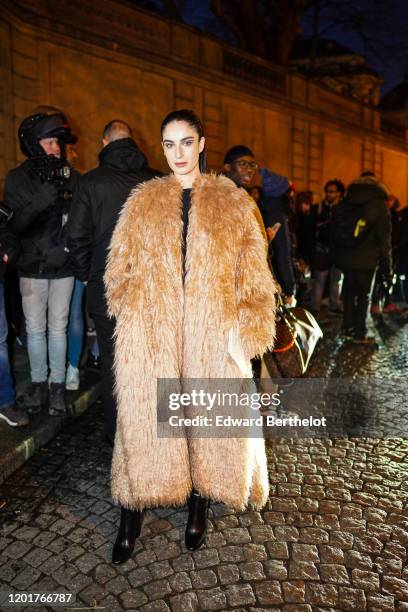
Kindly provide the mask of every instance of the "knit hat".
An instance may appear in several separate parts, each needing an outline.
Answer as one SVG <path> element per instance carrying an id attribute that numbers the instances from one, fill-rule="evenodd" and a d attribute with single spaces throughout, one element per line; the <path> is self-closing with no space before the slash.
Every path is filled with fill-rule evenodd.
<path id="1" fill-rule="evenodd" d="M 254 157 L 253 153 L 247 146 L 243 145 L 236 145 L 229 149 L 225 155 L 224 160 L 224 164 L 230 164 L 232 163 L 241 157 L 247 156 Z"/>
<path id="2" fill-rule="evenodd" d="M 264 195 L 274 197 L 280 197 L 290 189 L 290 183 L 287 177 L 279 175 L 266 168 L 262 168 L 259 170 L 263 183 Z"/>

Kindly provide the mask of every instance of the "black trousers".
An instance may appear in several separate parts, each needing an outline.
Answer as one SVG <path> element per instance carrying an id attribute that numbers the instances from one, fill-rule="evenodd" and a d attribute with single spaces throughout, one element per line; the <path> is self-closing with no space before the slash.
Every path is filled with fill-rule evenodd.
<path id="1" fill-rule="evenodd" d="M 343 290 L 343 330 L 347 333 L 353 333 L 356 338 L 363 338 L 367 333 L 367 329 L 366 322 L 374 280 L 375 270 L 358 270 L 354 271 L 348 271 L 344 272 Z"/>
<path id="2" fill-rule="evenodd" d="M 114 373 L 113 369 L 114 357 L 114 345 L 113 336 L 115 324 L 113 320 L 106 316 L 92 313 L 92 317 L 94 322 L 100 352 L 101 362 L 101 378 L 102 400 L 104 415 L 104 428 L 105 434 L 113 445 L 116 429 L 116 415 L 117 411 L 116 400 L 113 393 L 114 385 Z"/>

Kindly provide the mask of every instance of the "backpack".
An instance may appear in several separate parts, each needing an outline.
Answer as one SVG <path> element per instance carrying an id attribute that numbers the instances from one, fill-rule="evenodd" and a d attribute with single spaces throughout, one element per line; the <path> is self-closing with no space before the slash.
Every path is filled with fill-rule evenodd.
<path id="1" fill-rule="evenodd" d="M 345 198 L 341 203 L 337 205 L 333 213 L 332 234 L 333 243 L 335 247 L 352 248 L 356 247 L 363 243 L 371 229 L 366 214 L 366 205 L 355 206 Z"/>

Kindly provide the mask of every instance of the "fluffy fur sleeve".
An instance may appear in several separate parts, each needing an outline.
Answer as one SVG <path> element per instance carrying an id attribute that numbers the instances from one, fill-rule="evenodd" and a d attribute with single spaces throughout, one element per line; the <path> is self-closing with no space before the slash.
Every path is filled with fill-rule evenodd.
<path id="1" fill-rule="evenodd" d="M 265 351 L 273 347 L 275 332 L 275 320 L 277 287 L 270 270 L 267 261 L 265 240 L 261 231 L 252 206 L 247 204 L 241 249 L 237 264 L 236 279 L 236 285 L 238 317 L 241 339 L 245 354 L 248 359 L 258 356 L 262 356 Z"/>
<path id="2" fill-rule="evenodd" d="M 135 210 L 139 201 L 143 196 L 143 185 L 133 190 L 124 205 L 120 214 L 117 224 L 113 233 L 109 249 L 106 268 L 104 276 L 105 292 L 107 303 L 109 316 L 117 317 L 121 310 L 130 280 L 132 276 L 132 238 L 137 230 L 135 226 Z"/>

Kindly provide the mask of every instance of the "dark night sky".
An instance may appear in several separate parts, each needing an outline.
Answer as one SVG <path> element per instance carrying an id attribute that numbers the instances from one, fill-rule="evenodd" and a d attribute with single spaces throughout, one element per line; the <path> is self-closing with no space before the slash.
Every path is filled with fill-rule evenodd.
<path id="1" fill-rule="evenodd" d="M 408 0 L 353 0 L 351 4 L 365 16 L 367 23 L 364 34 L 373 42 L 365 44 L 354 27 L 337 25 L 332 21 L 322 20 L 322 28 L 327 28 L 326 37 L 331 38 L 366 57 L 368 65 L 375 70 L 384 80 L 382 92 L 385 93 L 402 81 L 408 68 Z M 311 13 L 305 15 L 302 25 L 304 34 L 308 35 L 312 34 L 311 21 Z"/>
<path id="2" fill-rule="evenodd" d="M 328 14 L 323 14 L 320 22 L 321 28 L 326 30 L 325 37 L 333 39 L 366 57 L 370 67 L 376 70 L 384 80 L 383 94 L 403 80 L 405 72 L 408 68 L 408 0 L 357 0 L 342 2 L 338 0 L 342 6 L 341 10 L 345 10 L 346 5 L 351 5 L 353 10 L 360 12 L 367 23 L 365 34 L 375 42 L 371 46 L 364 43 L 354 28 L 335 24 Z M 181 4 L 183 8 L 182 12 L 186 23 L 216 34 L 220 27 L 216 19 L 209 8 L 210 0 L 183 0 Z M 311 12 L 305 14 L 302 24 L 303 34 L 311 35 Z"/>

